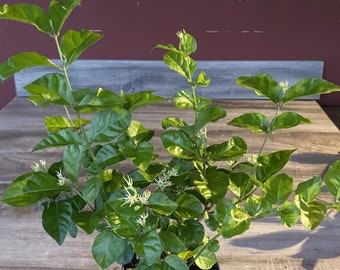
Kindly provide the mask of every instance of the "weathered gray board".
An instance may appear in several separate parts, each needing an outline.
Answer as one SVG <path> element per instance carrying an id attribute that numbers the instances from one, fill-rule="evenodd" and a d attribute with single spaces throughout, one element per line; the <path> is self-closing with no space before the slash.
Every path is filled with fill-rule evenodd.
<path id="1" fill-rule="evenodd" d="M 117 92 L 123 90 L 127 93 L 136 92 L 144 90 L 155 90 L 156 94 L 166 97 L 172 97 L 177 90 L 188 89 L 185 78 L 172 71 L 162 61 L 108 60 L 78 60 L 72 64 L 69 70 L 70 81 L 75 89 L 84 88 L 91 88 L 95 89 L 99 87 Z M 197 94 L 216 99 L 255 99 L 259 97 L 251 91 L 246 90 L 236 85 L 235 82 L 238 77 L 243 75 L 248 76 L 260 73 L 269 73 L 278 81 L 288 81 L 291 86 L 300 79 L 305 78 L 322 78 L 323 72 L 323 61 L 197 61 L 197 70 L 206 72 L 211 79 L 210 87 L 197 89 Z M 57 70 L 44 67 L 35 67 L 21 71 L 15 75 L 16 92 L 18 96 L 28 96 L 23 87 L 47 72 L 54 72 Z M 312 99 L 318 98 L 318 96 L 313 96 Z"/>

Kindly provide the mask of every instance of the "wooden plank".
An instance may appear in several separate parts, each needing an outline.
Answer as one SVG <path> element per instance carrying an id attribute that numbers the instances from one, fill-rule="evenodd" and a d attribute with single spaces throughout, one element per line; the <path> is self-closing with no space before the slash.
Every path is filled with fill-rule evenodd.
<path id="1" fill-rule="evenodd" d="M 78 60 L 69 68 L 70 80 L 75 89 L 84 88 L 90 88 L 95 89 L 99 87 L 117 92 L 123 90 L 127 93 L 137 92 L 144 90 L 155 90 L 157 94 L 166 97 L 172 97 L 174 93 L 181 89 L 187 89 L 186 80 L 170 70 L 162 61 L 108 60 Z M 258 99 L 259 97 L 251 91 L 241 88 L 234 83 L 239 76 L 247 75 L 248 76 L 260 73 L 269 73 L 278 81 L 287 81 L 292 85 L 299 80 L 303 78 L 322 78 L 323 72 L 323 61 L 197 61 L 197 67 L 198 71 L 204 70 L 212 80 L 210 87 L 197 89 L 197 93 L 210 98 L 219 99 Z M 15 83 L 17 96 L 28 96 L 23 87 L 47 72 L 55 72 L 55 69 L 43 67 L 35 67 L 21 71 L 15 75 Z M 315 96 L 307 99 L 316 99 L 320 96 Z"/>
<path id="2" fill-rule="evenodd" d="M 340 215 L 330 212 L 326 221 L 315 231 L 305 231 L 300 224 L 290 229 L 280 226 L 276 218 L 267 218 L 254 222 L 249 230 L 241 236 L 222 240 L 218 258 L 222 270 L 264 269 L 268 270 L 283 269 L 305 269 L 322 270 L 337 269 L 340 263 Z M 16 209 L 0 203 L 0 270 L 22 269 L 33 270 L 41 269 L 48 270 L 74 269 L 91 270 L 100 269 L 93 260 L 91 253 L 91 246 L 95 235 L 89 236 L 80 230 L 77 239 L 67 238 L 62 247 L 58 246 L 43 230 L 41 223 L 41 210 L 36 212 L 34 208 Z M 315 101 L 295 101 L 287 104 L 283 111 L 295 111 L 312 120 L 313 124 L 277 132 L 271 139 L 265 151 L 269 152 L 281 149 L 300 148 L 288 164 L 286 172 L 294 177 L 295 183 L 323 173 L 330 164 L 339 158 L 338 153 L 340 149 L 340 134 L 338 130 Z M 52 150 L 30 153 L 31 147 L 37 143 L 46 132 L 43 125 L 43 115 L 63 114 L 59 108 L 52 107 L 44 109 L 34 107 L 24 98 L 15 98 L 0 113 L 0 195 L 8 184 L 16 175 L 30 170 L 30 164 L 44 157 L 48 163 L 55 160 L 60 153 Z M 258 111 L 267 114 L 272 112 L 272 104 L 264 100 L 218 100 L 213 103 L 223 106 L 228 113 L 227 119 L 209 125 L 208 132 L 211 143 L 227 139 L 234 135 L 242 136 L 249 145 L 249 154 L 256 153 L 263 138 L 245 130 L 226 126 L 226 123 L 241 113 Z M 155 129 L 157 135 L 162 131 L 160 123 L 164 117 L 172 115 L 180 116 L 190 123 L 194 117 L 189 110 L 180 111 L 168 103 L 161 103 L 138 110 L 134 116 L 148 128 Z M 162 160 L 167 160 L 168 156 L 162 149 L 160 140 L 153 139 L 156 144 L 155 151 L 159 153 Z M 114 265 L 108 270 L 119 270 L 118 266 Z M 129 168 L 131 164 L 124 164 L 123 169 Z"/>

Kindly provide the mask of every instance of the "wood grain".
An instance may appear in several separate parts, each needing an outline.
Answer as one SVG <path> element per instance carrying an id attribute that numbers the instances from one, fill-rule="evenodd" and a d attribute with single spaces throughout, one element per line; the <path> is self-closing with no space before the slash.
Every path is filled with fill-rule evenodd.
<path id="1" fill-rule="evenodd" d="M 248 269 L 308 269 L 321 270 L 338 269 L 340 262 L 340 215 L 330 212 L 326 221 L 316 231 L 305 231 L 300 224 L 290 229 L 283 227 L 276 218 L 266 218 L 252 223 L 251 229 L 241 236 L 230 239 L 222 239 L 218 257 L 222 270 L 227 269 L 239 270 Z M 67 238 L 61 248 L 43 231 L 41 224 L 41 209 L 36 212 L 34 208 L 16 209 L 0 203 L 0 269 L 47 269 L 100 269 L 92 259 L 91 248 L 93 238 L 80 231 L 77 239 Z M 295 111 L 312 120 L 313 124 L 277 132 L 271 139 L 265 151 L 269 152 L 281 149 L 298 149 L 284 171 L 293 176 L 296 184 L 313 176 L 322 174 L 333 161 L 339 159 L 340 143 L 340 133 L 315 101 L 296 101 L 287 105 L 284 110 Z M 64 113 L 55 107 L 44 109 L 34 107 L 24 98 L 16 98 L 0 112 L 0 194 L 16 175 L 30 170 L 30 164 L 44 157 L 48 163 L 61 153 L 57 151 L 42 151 L 31 154 L 30 150 L 46 133 L 43 124 L 43 114 L 54 115 Z M 263 138 L 248 131 L 227 126 L 227 122 L 242 113 L 259 111 L 268 114 L 272 114 L 272 104 L 265 100 L 216 100 L 215 103 L 224 107 L 228 114 L 227 118 L 210 125 L 208 129 L 211 143 L 227 140 L 234 135 L 242 136 L 249 145 L 249 154 L 257 152 Z M 160 122 L 166 116 L 177 115 L 189 122 L 193 120 L 191 111 L 179 111 L 168 103 L 161 103 L 136 111 L 135 119 L 140 120 L 147 128 L 156 129 L 156 138 L 161 131 Z M 162 148 L 160 140 L 155 138 L 156 150 L 160 155 L 160 159 L 165 160 L 169 158 Z M 117 265 L 108 269 L 119 269 Z M 130 166 L 127 162 L 126 169 Z"/>

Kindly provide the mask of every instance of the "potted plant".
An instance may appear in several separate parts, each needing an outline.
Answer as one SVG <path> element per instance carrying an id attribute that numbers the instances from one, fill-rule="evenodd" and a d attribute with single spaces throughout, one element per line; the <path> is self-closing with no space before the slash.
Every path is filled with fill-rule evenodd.
<path id="1" fill-rule="evenodd" d="M 303 182 L 294 189 L 292 177 L 281 172 L 295 150 L 282 150 L 271 153 L 264 152 L 269 136 L 275 131 L 311 122 L 295 112 L 279 112 L 285 104 L 300 97 L 340 90 L 338 86 L 321 79 L 304 79 L 289 87 L 287 83 L 278 83 L 268 74 L 237 78 L 236 83 L 272 101 L 275 114 L 271 119 L 260 113 L 245 113 L 230 121 L 229 125 L 248 129 L 264 136 L 263 143 L 250 160 L 244 158 L 247 153 L 247 144 L 241 137 L 235 136 L 215 144 L 210 144 L 208 126 L 210 122 L 223 121 L 227 114 L 222 107 L 214 105 L 210 99 L 196 95 L 196 87 L 208 87 L 210 79 L 203 71 L 196 75 L 196 62 L 190 57 L 196 50 L 197 45 L 194 37 L 184 31 L 178 32 L 179 46 L 157 44 L 156 48 L 165 50 L 164 63 L 188 81 L 188 90 L 179 90 L 171 101 L 180 110 L 192 110 L 192 124 L 171 115 L 162 121 L 163 132 L 160 136 L 164 148 L 169 154 L 169 162 L 159 161 L 150 139 L 155 135 L 132 117 L 138 108 L 166 100 L 148 91 L 133 94 L 117 93 L 104 89 L 73 89 L 68 76 L 68 68 L 88 47 L 102 38 L 101 34 L 86 30 L 79 31 L 69 30 L 60 35 L 65 21 L 81 0 L 56 1 L 52 0 L 47 13 L 34 4 L 3 5 L 0 9 L 0 18 L 18 21 L 35 26 L 39 30 L 54 39 L 61 61 L 57 63 L 35 52 L 25 52 L 12 56 L 0 66 L 0 79 L 4 80 L 22 69 L 34 66 L 44 66 L 56 68 L 56 72 L 47 74 L 24 87 L 30 95 L 29 100 L 39 106 L 64 106 L 66 115 L 46 116 L 44 120 L 48 134 L 32 149 L 37 151 L 49 148 L 63 148 L 63 154 L 51 165 L 42 160 L 33 165 L 33 171 L 19 176 L 10 184 L 1 197 L 1 202 L 17 207 L 25 207 L 35 204 L 43 205 L 42 224 L 44 229 L 58 244 L 62 244 L 67 234 L 76 237 L 78 228 L 95 235 L 92 250 L 93 257 L 101 268 L 106 268 L 117 261 L 125 269 L 218 269 L 216 254 L 219 248 L 218 237 L 229 238 L 244 233 L 256 219 L 275 214 L 279 216 L 284 225 L 292 226 L 300 220 L 307 229 L 315 229 L 323 220 L 328 208 L 339 209 L 340 185 L 340 162 L 335 162 L 323 177 L 317 176 Z M 334 195 L 334 202 L 319 201 L 318 196 L 324 186 Z M 131 162 L 130 170 L 126 172 L 120 170 L 118 165 L 127 160 Z"/>

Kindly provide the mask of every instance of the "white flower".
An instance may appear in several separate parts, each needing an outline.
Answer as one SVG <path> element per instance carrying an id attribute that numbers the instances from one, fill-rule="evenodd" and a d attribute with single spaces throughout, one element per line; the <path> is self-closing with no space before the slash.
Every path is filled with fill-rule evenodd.
<path id="1" fill-rule="evenodd" d="M 64 185 L 67 180 L 62 174 L 61 168 L 57 173 L 57 177 L 58 179 L 57 184 L 61 186 Z"/>
<path id="2" fill-rule="evenodd" d="M 166 187 L 171 186 L 171 182 L 169 181 L 172 176 L 177 176 L 178 174 L 178 173 L 177 169 L 173 168 L 169 169 L 163 169 L 159 176 L 154 180 L 157 188 L 162 191 L 166 188 Z"/>
<path id="3" fill-rule="evenodd" d="M 148 218 L 148 212 L 146 212 L 142 214 L 137 218 L 136 222 L 142 226 L 145 226 L 147 218 Z"/>
<path id="4" fill-rule="evenodd" d="M 282 82 L 279 82 L 279 85 L 284 93 L 288 90 L 289 86 L 289 85 L 288 81 L 283 81 L 285 82 L 280 81 Z"/>
<path id="5" fill-rule="evenodd" d="M 39 162 L 38 164 L 38 162 L 34 162 L 31 166 L 32 170 L 36 172 L 46 172 L 48 171 L 46 166 L 46 162 L 45 159 L 41 159 Z"/>

